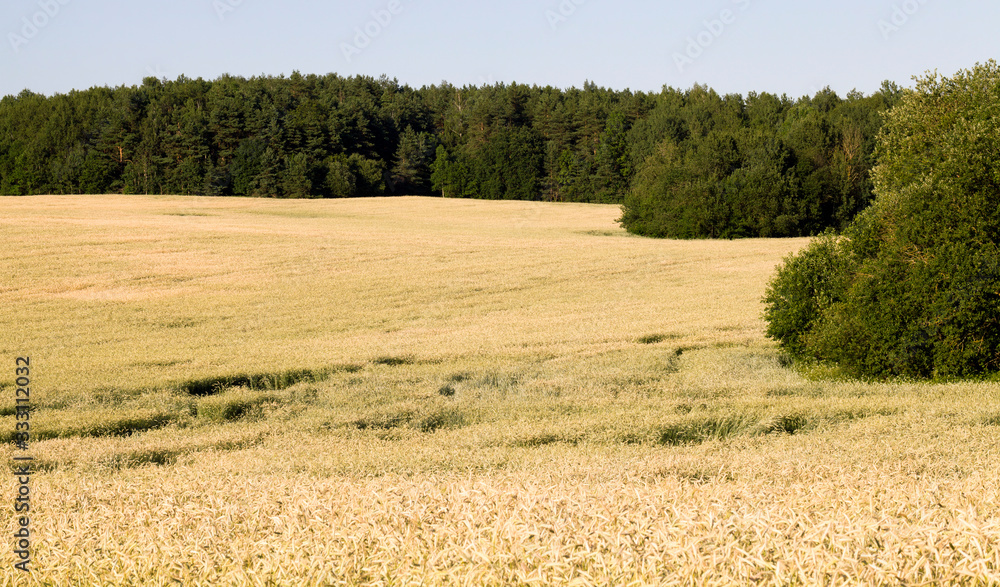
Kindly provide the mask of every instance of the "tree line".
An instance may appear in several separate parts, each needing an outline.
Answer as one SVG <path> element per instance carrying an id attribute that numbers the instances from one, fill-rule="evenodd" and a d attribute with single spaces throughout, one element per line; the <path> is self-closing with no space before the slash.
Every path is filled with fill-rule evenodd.
<path id="1" fill-rule="evenodd" d="M 27 91 L 0 99 L 0 195 L 99 193 L 324 198 L 409 194 L 475 198 L 614 203 L 623 205 L 622 225 L 638 234 L 679 238 L 807 235 L 843 226 L 870 202 L 874 143 L 884 113 L 903 93 L 889 81 L 871 97 L 853 92 L 842 98 L 829 89 L 796 100 L 771 94 L 721 95 L 704 86 L 648 92 L 606 89 L 589 82 L 573 89 L 507 84 L 456 87 L 445 82 L 416 89 L 384 77 L 295 74 L 288 77 L 145 79 L 139 86 L 99 87 L 46 96 Z"/>

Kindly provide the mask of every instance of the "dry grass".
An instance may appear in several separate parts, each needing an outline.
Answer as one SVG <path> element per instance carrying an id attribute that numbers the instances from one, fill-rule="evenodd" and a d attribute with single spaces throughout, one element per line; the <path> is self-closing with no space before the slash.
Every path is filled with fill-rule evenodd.
<path id="1" fill-rule="evenodd" d="M 999 384 L 929 384 L 815 380 L 787 368 L 762 333 L 759 299 L 776 262 L 805 241 L 674 242 L 629 237 L 615 225 L 617 207 L 408 198 L 330 201 L 280 201 L 159 197 L 38 197 L 4 199 L 0 219 L 4 240 L 0 351 L 12 368 L 0 372 L 0 437 L 13 432 L 13 356 L 30 352 L 34 363 L 35 453 L 41 472 L 33 481 L 34 585 L 611 584 L 995 584 L 1000 581 Z M 18 580 L 6 555 L 0 586 Z"/>

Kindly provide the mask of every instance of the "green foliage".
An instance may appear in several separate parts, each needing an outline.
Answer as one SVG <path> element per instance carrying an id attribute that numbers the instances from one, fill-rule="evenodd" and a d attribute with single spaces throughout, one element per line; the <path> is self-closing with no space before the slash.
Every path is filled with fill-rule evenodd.
<path id="1" fill-rule="evenodd" d="M 709 197 L 712 183 L 699 177 L 685 162 L 682 149 L 671 141 L 664 141 L 637 174 L 632 190 L 624 201 L 621 222 L 631 232 L 648 236 L 659 237 L 691 238 L 698 236 L 703 229 L 705 208 L 695 203 Z"/>
<path id="2" fill-rule="evenodd" d="M 647 236 L 681 238 L 713 238 L 802 236 L 817 234 L 828 228 L 843 229 L 872 199 L 872 182 L 869 176 L 875 137 L 881 123 L 881 115 L 898 99 L 889 86 L 869 98 L 853 92 L 845 101 L 828 89 L 795 102 L 768 94 L 742 96 L 720 96 L 713 91 L 697 85 L 687 92 L 665 89 L 651 115 L 635 125 L 630 133 L 632 167 L 637 170 L 623 205 L 622 225 L 631 232 Z"/>
<path id="3" fill-rule="evenodd" d="M 385 166 L 382 161 L 375 159 L 369 159 L 357 153 L 353 153 L 347 158 L 347 162 L 350 175 L 354 178 L 354 186 L 353 195 L 362 197 L 383 195 L 386 189 L 385 174 Z"/>
<path id="4" fill-rule="evenodd" d="M 386 78 L 301 75 L 297 71 L 289 77 L 248 79 L 225 75 L 213 81 L 180 77 L 172 81 L 146 78 L 140 86 L 92 89 L 48 97 L 26 91 L 0 100 L 0 194 L 78 193 L 175 194 L 271 197 L 343 197 L 441 193 L 448 196 L 619 202 L 630 180 L 631 166 L 623 155 L 628 130 L 651 106 L 651 96 L 606 90 L 588 82 L 582 90 L 530 87 L 518 84 L 457 88 L 445 83 L 416 90 Z M 574 172 L 556 181 L 562 164 Z M 437 145 L 449 153 L 438 164 Z"/>
<path id="5" fill-rule="evenodd" d="M 220 422 L 233 421 L 262 412 L 263 408 L 268 405 L 276 405 L 282 402 L 281 398 L 272 393 L 249 390 L 245 388 L 232 388 L 222 393 L 204 398 L 198 401 L 196 410 L 198 416 L 212 422 Z"/>
<path id="6" fill-rule="evenodd" d="M 391 191 L 396 193 L 417 194 L 427 194 L 430 186 L 430 166 L 435 154 L 436 144 L 434 137 L 429 133 L 417 133 L 410 125 L 401 136 L 391 176 Z"/>
<path id="7" fill-rule="evenodd" d="M 148 78 L 138 87 L 96 88 L 48 98 L 27 92 L 0 102 L 0 194 L 70 193 L 167 193 L 200 195 L 283 197 L 334 197 L 386 194 L 386 173 L 408 129 L 427 138 L 433 127 L 428 109 L 412 90 L 387 79 L 304 76 L 296 72 L 289 78 L 239 78 L 226 75 L 212 82 L 182 76 L 172 82 Z"/>
<path id="8" fill-rule="evenodd" d="M 877 200 L 846 229 L 844 241 L 835 245 L 828 239 L 818 241 L 781 267 L 766 296 L 768 333 L 795 355 L 835 361 L 852 374 L 869 376 L 956 377 L 979 375 L 1000 370 L 1000 177 L 995 173 L 1000 161 L 1000 71 L 993 61 L 945 79 L 933 74 L 919 80 L 915 90 L 904 95 L 899 106 L 892 111 L 877 143 L 880 162 L 873 171 Z"/>
<path id="9" fill-rule="evenodd" d="M 466 197 L 471 194 L 468 189 L 468 171 L 466 166 L 451 155 L 445 145 L 439 145 L 436 150 L 435 159 L 431 166 L 431 185 L 433 190 L 440 193 L 445 197 Z"/>
<path id="10" fill-rule="evenodd" d="M 828 232 L 816 239 L 805 250 L 786 258 L 769 285 L 764 298 L 766 309 L 764 316 L 768 324 L 766 334 L 778 341 L 780 346 L 791 354 L 797 356 L 805 355 L 808 338 L 818 329 L 825 313 L 835 303 L 842 299 L 847 285 L 844 281 L 845 273 L 845 257 L 842 252 L 843 242 L 832 233 Z"/>
<path id="11" fill-rule="evenodd" d="M 870 201 L 872 153 L 881 113 L 898 99 L 898 89 L 888 86 L 870 98 L 853 93 L 844 100 L 829 90 L 796 101 L 768 94 L 720 95 L 701 85 L 682 92 L 668 87 L 658 94 L 605 89 L 590 82 L 573 89 L 504 84 L 457 88 L 446 83 L 415 89 L 385 78 L 302 75 L 295 71 L 289 78 L 224 76 L 212 81 L 180 77 L 173 81 L 147 78 L 137 87 L 97 88 L 48 97 L 26 91 L 0 100 L 0 194 L 78 193 L 171 194 L 300 198 L 435 194 L 450 197 L 624 203 L 622 222 L 631 233 L 682 238 L 806 235 L 844 226 Z"/>
<path id="12" fill-rule="evenodd" d="M 285 197 L 294 198 L 304 198 L 309 197 L 312 191 L 312 183 L 309 177 L 309 163 L 305 153 L 298 153 L 286 158 L 284 179 L 282 183 L 282 193 Z"/>
<path id="13" fill-rule="evenodd" d="M 473 188 L 480 197 L 488 199 L 508 199 L 531 200 L 538 199 L 540 191 L 540 178 L 542 174 L 542 156 L 539 137 L 527 127 L 500 127 L 494 131 L 472 159 L 471 171 Z"/>
<path id="14" fill-rule="evenodd" d="M 531 129 L 520 127 L 511 128 L 502 126 L 495 129 L 476 147 L 468 147 L 457 156 L 451 154 L 443 146 L 439 147 L 432 168 L 431 180 L 433 188 L 450 197 L 475 197 L 487 199 L 513 199 L 532 200 L 539 199 L 543 164 L 540 139 Z"/>

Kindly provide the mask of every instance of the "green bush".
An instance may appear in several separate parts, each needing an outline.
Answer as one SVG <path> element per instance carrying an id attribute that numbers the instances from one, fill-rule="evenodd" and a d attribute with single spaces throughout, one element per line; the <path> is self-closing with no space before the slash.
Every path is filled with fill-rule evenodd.
<path id="1" fill-rule="evenodd" d="M 766 305 L 765 318 L 768 323 L 767 335 L 777 340 L 782 348 L 794 356 L 800 356 L 806 353 L 806 340 L 815 332 L 824 314 L 836 302 L 842 299 L 845 289 L 846 261 L 840 240 L 832 232 L 826 232 L 798 254 L 787 257 L 769 286 L 764 299 Z"/>
<path id="2" fill-rule="evenodd" d="M 946 79 L 933 74 L 921 79 L 889 115 L 876 147 L 880 163 L 872 170 L 877 200 L 849 226 L 840 240 L 824 236 L 779 267 L 764 299 L 768 333 L 793 355 L 835 361 L 851 373 L 859 376 L 963 377 L 1000 371 L 1000 173 L 1000 68 L 992 61 Z"/>

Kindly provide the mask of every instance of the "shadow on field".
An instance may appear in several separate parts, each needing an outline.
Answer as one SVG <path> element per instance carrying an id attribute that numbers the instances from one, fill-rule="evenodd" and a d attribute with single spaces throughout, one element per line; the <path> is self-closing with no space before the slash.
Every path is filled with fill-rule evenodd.
<path id="1" fill-rule="evenodd" d="M 757 435 L 774 434 L 793 434 L 806 428 L 810 423 L 809 419 L 802 415 L 794 414 L 775 416 L 761 420 L 755 415 L 730 415 L 706 416 L 693 417 L 661 428 L 659 432 L 659 444 L 674 446 L 701 443 L 711 439 L 721 440 L 743 434 Z"/>
<path id="2" fill-rule="evenodd" d="M 285 389 L 301 382 L 321 382 L 336 373 L 355 373 L 363 368 L 358 365 L 338 365 L 318 370 L 308 369 L 289 370 L 277 372 L 249 374 L 238 374 L 219 376 L 193 380 L 185 382 L 180 385 L 181 390 L 190 395 L 200 397 L 215 395 L 229 388 L 242 387 L 254 390 L 263 390 L 276 391 Z"/>
<path id="3" fill-rule="evenodd" d="M 373 413 L 353 421 L 351 425 L 360 430 L 388 430 L 396 428 L 410 428 L 422 432 L 429 433 L 441 429 L 448 429 L 459 428 L 467 424 L 467 420 L 462 411 L 452 408 L 440 408 L 423 415 L 413 410 L 405 410 L 377 413 Z"/>

